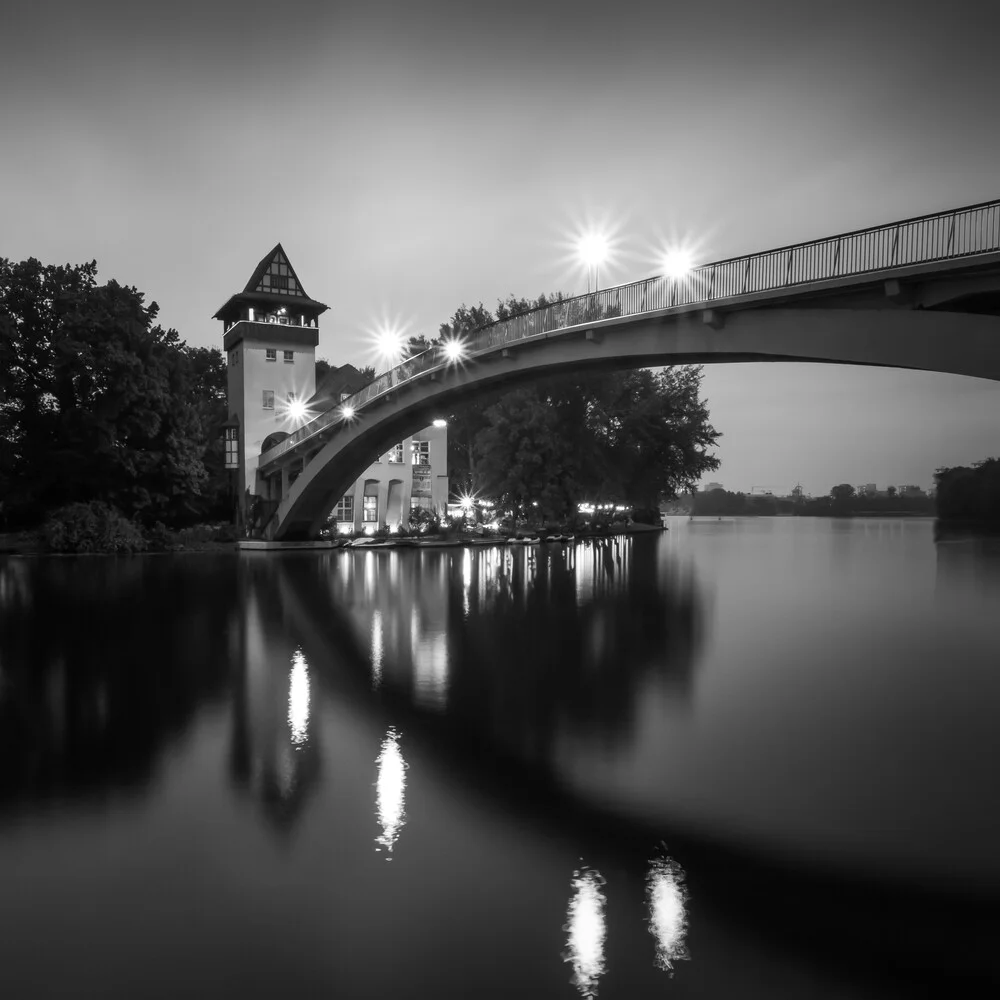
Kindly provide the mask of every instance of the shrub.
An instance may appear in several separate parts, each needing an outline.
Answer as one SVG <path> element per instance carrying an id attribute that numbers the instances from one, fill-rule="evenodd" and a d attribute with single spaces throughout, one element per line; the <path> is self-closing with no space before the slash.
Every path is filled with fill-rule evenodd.
<path id="1" fill-rule="evenodd" d="M 633 507 L 631 516 L 635 523 L 662 526 L 662 519 L 659 509 L 654 507 L 647 508 L 637 507 Z"/>
<path id="2" fill-rule="evenodd" d="M 182 547 L 174 533 L 167 528 L 162 522 L 156 521 L 153 526 L 144 532 L 147 548 L 151 551 L 157 552 L 176 551 Z"/>
<path id="3" fill-rule="evenodd" d="M 140 528 L 121 514 L 117 509 L 101 501 L 93 501 L 86 503 L 73 503 L 60 508 L 51 514 L 43 530 L 46 545 L 51 551 L 70 553 L 101 553 L 138 552 L 146 549 L 146 541 Z"/>
<path id="4" fill-rule="evenodd" d="M 383 521 L 374 532 L 374 537 L 382 539 L 388 538 L 390 535 L 389 526 Z"/>
<path id="5" fill-rule="evenodd" d="M 235 542 L 237 539 L 237 534 L 235 526 L 230 523 L 224 523 L 215 527 L 212 534 L 212 541 L 223 543 Z"/>
<path id="6" fill-rule="evenodd" d="M 436 526 L 439 524 L 439 519 L 437 514 L 432 510 L 419 506 L 412 509 L 410 513 L 409 522 L 410 526 L 418 531 L 422 531 L 432 524 Z"/>

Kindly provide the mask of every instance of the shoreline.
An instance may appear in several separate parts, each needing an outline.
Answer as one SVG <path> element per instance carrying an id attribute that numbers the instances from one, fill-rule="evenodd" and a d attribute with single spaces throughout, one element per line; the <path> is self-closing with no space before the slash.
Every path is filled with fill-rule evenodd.
<path id="1" fill-rule="evenodd" d="M 248 551 L 297 551 L 355 549 L 480 547 L 502 545 L 566 544 L 570 541 L 607 538 L 668 530 L 654 525 L 632 524 L 604 532 L 580 532 L 569 536 L 540 533 L 519 538 L 515 535 L 486 536 L 466 535 L 457 537 L 437 536 L 414 536 L 375 538 L 371 536 L 355 539 L 321 539 L 297 542 L 281 542 L 244 538 L 228 542 L 203 541 L 167 550 L 141 551 L 132 553 L 102 552 L 63 553 L 48 550 L 40 532 L 12 532 L 0 534 L 0 556 L 61 558 L 72 557 L 157 556 L 214 553 L 234 553 Z"/>

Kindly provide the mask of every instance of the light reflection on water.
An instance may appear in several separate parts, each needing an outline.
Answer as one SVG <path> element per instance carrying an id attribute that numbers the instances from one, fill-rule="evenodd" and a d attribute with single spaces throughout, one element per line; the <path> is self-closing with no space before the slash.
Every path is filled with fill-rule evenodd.
<path id="1" fill-rule="evenodd" d="M 564 961 L 571 963 L 573 970 L 572 982 L 584 997 L 596 996 L 598 980 L 606 972 L 605 943 L 607 932 L 605 910 L 606 898 L 602 890 L 606 882 L 598 871 L 585 868 L 575 872 L 571 884 L 573 892 L 568 907 L 568 919 L 562 930 L 567 932 L 567 947 L 562 957 Z"/>
<path id="2" fill-rule="evenodd" d="M 617 918 L 619 875 L 577 872 L 565 928 L 574 986 L 559 955 L 568 874 L 580 853 L 596 863 L 584 826 L 570 828 L 549 803 L 530 809 L 491 773 L 503 750 L 528 765 L 517 774 L 569 774 L 584 801 L 627 794 L 637 808 L 727 809 L 718 826 L 753 819 L 807 847 L 859 830 L 859 842 L 897 853 L 911 843 L 914 866 L 958 857 L 968 869 L 995 871 L 996 817 L 982 789 L 995 785 L 998 552 L 976 542 L 934 545 L 921 525 L 775 523 L 706 524 L 648 539 L 431 553 L 351 551 L 213 563 L 179 559 L 0 563 L 0 807 L 0 882 L 38 885 L 39 898 L 12 890 L 0 902 L 0 965 L 24 971 L 17 934 L 51 925 L 51 979 L 73 966 L 74 950 L 118 939 L 137 965 L 144 945 L 134 914 L 143 912 L 151 939 L 176 941 L 194 955 L 202 928 L 188 918 L 192 899 L 221 934 L 217 969 L 238 974 L 231 956 L 255 930 L 246 895 L 258 892 L 259 912 L 299 913 L 303 919 L 271 928 L 276 991 L 292 966 L 326 974 L 303 927 L 338 928 L 353 972 L 382 977 L 386 996 L 436 976 L 460 939 L 467 947 L 469 981 L 495 974 L 512 994 L 556 996 L 601 987 L 637 997 L 662 996 L 664 970 L 690 995 L 739 995 L 741 987 L 699 992 L 707 972 L 748 960 L 724 935 L 713 944 L 704 909 L 691 918 L 698 961 L 685 967 L 688 903 L 682 870 L 670 859 L 635 858 L 627 891 L 633 927 Z M 389 932 L 393 954 L 408 952 L 397 977 L 358 926 L 390 907 L 400 916 Z M 480 899 L 475 876 L 515 842 L 517 879 L 496 878 Z M 505 970 L 495 971 L 494 936 L 473 933 L 493 919 L 516 944 Z M 432 932 L 418 933 L 426 914 L 417 901 L 445 895 Z M 76 917 L 77 897 L 107 898 L 99 913 Z M 301 832 L 282 853 L 261 829 Z M 130 995 L 107 985 L 108 970 L 91 972 L 96 995 Z M 402 750 L 421 766 L 419 811 Z M 116 813 L 103 798 L 130 788 L 131 806 Z M 422 865 L 401 867 L 397 842 L 406 824 L 405 847 Z M 510 971 L 538 951 L 545 954 L 522 980 Z M 330 841 L 349 861 L 332 881 Z M 72 995 L 72 984 L 62 983 L 29 996 Z M 18 845 L 16 812 L 36 825 Z M 567 837 L 565 849 L 553 847 L 544 831 L 554 827 Z M 142 895 L 154 892 L 166 905 L 147 913 Z M 242 970 L 252 984 L 262 947 Z M 76 821 L 96 803 L 95 823 Z M 434 995 L 466 996 L 459 986 Z M 135 836 L 141 822 L 157 836 Z M 375 776 L 370 756 L 381 740 Z"/>
<path id="3" fill-rule="evenodd" d="M 390 855 L 405 820 L 405 806 L 406 764 L 399 746 L 399 736 L 394 728 L 390 727 L 381 746 L 381 751 L 377 759 L 378 770 L 376 784 L 376 811 L 378 821 L 382 827 L 382 833 L 376 838 L 377 850 L 385 849 Z"/>
<path id="4" fill-rule="evenodd" d="M 307 732 L 310 709 L 310 686 L 307 665 L 302 650 L 296 650 L 293 658 L 289 686 L 288 719 L 292 741 L 296 748 L 301 747 L 307 740 Z"/>
<path id="5" fill-rule="evenodd" d="M 646 881 L 646 897 L 649 914 L 649 930 L 656 940 L 656 966 L 673 975 L 673 963 L 690 957 L 685 945 L 687 893 L 683 885 L 683 872 L 679 865 L 668 857 L 658 857 L 651 860 Z"/>

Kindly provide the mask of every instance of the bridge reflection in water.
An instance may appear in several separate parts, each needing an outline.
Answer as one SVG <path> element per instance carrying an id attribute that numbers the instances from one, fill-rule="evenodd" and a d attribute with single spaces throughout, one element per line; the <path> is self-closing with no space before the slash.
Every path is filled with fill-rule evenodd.
<path id="1" fill-rule="evenodd" d="M 623 974 L 644 982 L 630 996 L 654 996 L 673 967 L 686 995 L 731 996 L 756 981 L 789 996 L 870 996 L 869 992 L 822 991 L 806 974 L 786 990 L 793 954 L 816 952 L 824 977 L 849 969 L 943 981 L 966 961 L 995 979 L 993 915 L 935 895 L 874 895 L 868 882 L 781 869 L 682 836 L 679 826 L 634 827 L 537 780 L 557 772 L 560 747 L 588 740 L 614 754 L 627 749 L 634 714 L 660 693 L 686 706 L 696 677 L 704 597 L 668 548 L 685 551 L 672 531 L 654 546 L 644 538 L 562 547 L 98 560 L 0 560 L 0 871 L 11 890 L 0 905 L 0 955 L 8 979 L 33 971 L 44 984 L 34 996 L 71 995 L 81 980 L 103 996 L 133 995 L 168 943 L 176 959 L 156 971 L 173 996 L 202 972 L 244 985 L 244 996 L 282 993 L 291 972 L 313 975 L 304 992 L 328 976 L 329 940 L 344 944 L 334 980 L 353 986 L 376 977 L 386 996 L 426 977 L 453 975 L 435 996 L 465 995 L 456 984 L 467 969 L 502 982 L 514 992 L 545 982 L 547 995 L 571 994 L 570 969 L 560 961 L 573 868 L 606 876 L 601 941 L 602 984 L 610 992 Z M 939 606 L 952 586 L 994 597 L 1000 561 L 989 543 L 938 546 Z M 469 932 L 502 926 L 522 967 L 496 970 L 495 935 Z M 441 971 L 452 940 L 468 942 L 467 966 Z M 690 884 L 694 963 L 677 967 L 684 950 Z M 649 863 L 649 848 L 663 835 L 686 876 L 666 857 Z M 369 932 L 385 905 L 398 917 L 386 926 L 388 946 Z M 863 527 L 866 552 L 902 529 Z M 393 978 L 387 946 L 409 979 Z M 118 943 L 114 964 L 101 959 L 108 940 Z M 45 960 L 20 942 L 46 941 Z M 97 957 L 83 973 L 77 963 L 85 953 Z M 288 915 L 264 927 L 260 913 Z"/>
<path id="2" fill-rule="evenodd" d="M 690 697 L 702 616 L 692 576 L 676 562 L 658 562 L 657 547 L 645 539 L 622 538 L 562 546 L 341 552 L 305 559 L 285 556 L 274 563 L 284 604 L 316 647 L 312 660 L 333 646 L 343 650 L 345 640 L 368 665 L 372 687 L 422 717 L 434 717 L 490 749 L 536 765 L 550 763 L 562 740 L 592 740 L 608 751 L 623 744 L 631 731 L 640 699 L 659 692 L 684 706 Z"/>

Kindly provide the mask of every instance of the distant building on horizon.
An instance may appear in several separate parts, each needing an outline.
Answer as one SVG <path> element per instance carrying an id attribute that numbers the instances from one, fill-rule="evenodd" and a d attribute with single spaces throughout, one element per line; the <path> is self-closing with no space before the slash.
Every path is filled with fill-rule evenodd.
<path id="1" fill-rule="evenodd" d="M 722 484 L 717 482 L 710 482 L 705 485 L 701 491 L 706 493 L 710 492 L 714 490 L 723 490 L 724 488 Z"/>

